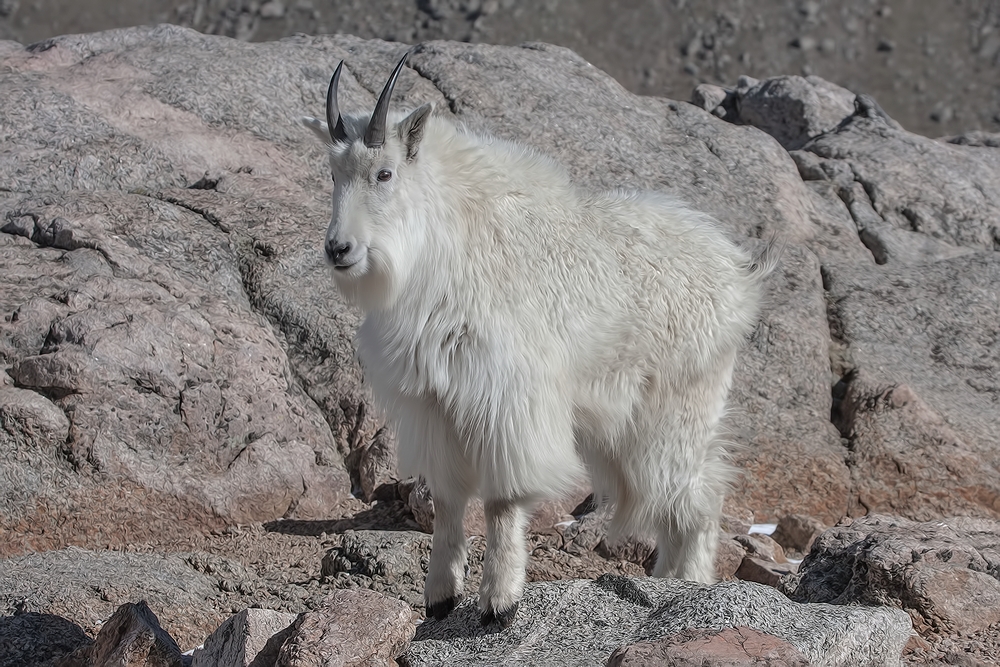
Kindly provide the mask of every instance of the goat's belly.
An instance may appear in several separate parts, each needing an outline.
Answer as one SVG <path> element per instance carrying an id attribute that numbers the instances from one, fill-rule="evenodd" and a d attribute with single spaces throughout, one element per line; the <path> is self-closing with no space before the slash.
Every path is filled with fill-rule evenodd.
<path id="1" fill-rule="evenodd" d="M 582 383 L 574 401 L 574 428 L 578 446 L 585 446 L 589 443 L 608 442 L 615 440 L 634 416 L 637 404 L 642 398 L 643 388 L 646 383 L 640 372 L 633 368 L 594 377 Z"/>

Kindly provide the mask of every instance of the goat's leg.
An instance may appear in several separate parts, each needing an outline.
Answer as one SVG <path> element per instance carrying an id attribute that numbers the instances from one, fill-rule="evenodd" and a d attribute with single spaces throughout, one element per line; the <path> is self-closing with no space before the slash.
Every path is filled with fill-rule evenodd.
<path id="1" fill-rule="evenodd" d="M 513 622 L 523 590 L 527 560 L 526 537 L 529 502 L 514 500 L 494 500 L 485 501 L 487 537 L 479 604 L 482 626 L 498 625 L 504 629 Z"/>
<path id="2" fill-rule="evenodd" d="M 671 577 L 704 583 L 715 583 L 716 573 L 714 563 L 718 538 L 718 520 L 705 517 L 703 525 L 679 527 L 670 520 L 659 527 L 657 538 L 657 560 L 652 573 L 656 577 Z"/>
<path id="3" fill-rule="evenodd" d="M 723 485 L 719 483 L 720 477 L 706 476 L 703 471 L 679 490 L 669 511 L 662 516 L 657 528 L 658 557 L 652 575 L 659 577 L 672 577 L 705 583 L 714 583 L 716 579 L 715 558 L 717 549 Z M 712 471 L 714 466 L 707 462 L 703 468 Z"/>
<path id="4" fill-rule="evenodd" d="M 426 615 L 440 620 L 447 616 L 461 600 L 467 566 L 467 545 L 463 525 L 464 517 L 469 494 L 457 488 L 431 489 L 435 513 L 431 555 L 424 593 Z"/>
<path id="5" fill-rule="evenodd" d="M 444 618 L 461 600 L 467 564 L 467 545 L 464 533 L 463 522 L 466 506 L 475 489 L 475 476 L 452 426 L 435 401 L 396 396 L 394 402 L 397 407 L 398 423 L 397 437 L 401 471 L 411 474 L 420 474 L 425 478 L 432 496 L 435 513 L 431 555 L 424 587 L 425 610 L 428 617 Z"/>

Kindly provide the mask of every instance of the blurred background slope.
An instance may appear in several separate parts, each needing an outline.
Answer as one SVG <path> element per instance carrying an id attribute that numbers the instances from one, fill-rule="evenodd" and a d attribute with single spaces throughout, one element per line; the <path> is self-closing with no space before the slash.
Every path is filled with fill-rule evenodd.
<path id="1" fill-rule="evenodd" d="M 274 40 L 297 33 L 344 33 L 409 43 L 438 39 L 505 44 L 544 41 L 573 49 L 633 92 L 685 100 L 699 82 L 733 86 L 740 75 L 763 77 L 785 74 L 815 74 L 858 93 L 869 93 L 908 130 L 934 137 L 972 130 L 1000 132 L 1000 0 L 757 0 L 179 0 L 0 0 L 0 38 L 28 44 L 61 34 L 87 32 L 134 25 L 167 22 L 191 27 L 201 32 L 254 41 Z"/>

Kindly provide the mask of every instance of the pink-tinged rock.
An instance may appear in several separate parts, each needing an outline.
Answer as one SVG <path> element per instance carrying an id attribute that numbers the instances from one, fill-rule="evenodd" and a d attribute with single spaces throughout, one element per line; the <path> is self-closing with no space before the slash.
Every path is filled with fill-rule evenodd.
<path id="1" fill-rule="evenodd" d="M 733 538 L 742 545 L 743 545 L 749 555 L 753 556 L 762 560 L 778 563 L 786 563 L 787 561 L 782 548 L 777 542 L 768 535 L 759 533 L 738 535 Z"/>
<path id="2" fill-rule="evenodd" d="M 810 516 L 798 514 L 784 515 L 779 521 L 775 531 L 772 535 L 773 540 L 786 549 L 791 549 L 803 553 L 807 553 L 818 535 L 828 528 L 824 523 Z"/>
<path id="3" fill-rule="evenodd" d="M 720 529 L 726 533 L 741 534 L 747 534 L 754 523 L 755 519 L 753 511 L 745 507 L 737 505 L 732 499 L 727 497 L 724 502 L 723 511 L 720 521 Z"/>
<path id="4" fill-rule="evenodd" d="M 784 576 L 794 574 L 797 570 L 797 565 L 792 563 L 777 563 L 759 558 L 746 556 L 735 573 L 736 578 L 746 581 L 750 581 L 776 587 Z"/>
<path id="5" fill-rule="evenodd" d="M 748 627 L 738 626 L 721 630 L 707 629 L 688 629 L 674 635 L 652 642 L 643 642 L 624 647 L 614 652 L 607 663 L 607 667 L 735 667 L 747 665 L 767 665 L 773 667 L 803 667 L 809 664 L 805 656 L 788 642 L 777 637 Z"/>
<path id="6" fill-rule="evenodd" d="M 715 559 L 715 566 L 716 576 L 721 580 L 729 580 L 734 578 L 746 554 L 746 550 L 743 545 L 728 536 L 719 540 L 719 543 Z"/>
<path id="7" fill-rule="evenodd" d="M 302 614 L 292 627 L 289 637 L 281 647 L 277 663 L 277 667 L 369 667 L 394 664 L 394 660 L 406 650 L 416 630 L 412 609 L 400 600 L 367 590 L 337 590 L 326 598 L 320 607 L 313 611 Z"/>

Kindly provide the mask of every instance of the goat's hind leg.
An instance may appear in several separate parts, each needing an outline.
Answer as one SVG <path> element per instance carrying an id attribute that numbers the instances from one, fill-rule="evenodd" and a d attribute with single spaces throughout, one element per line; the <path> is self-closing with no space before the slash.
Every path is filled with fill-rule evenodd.
<path id="1" fill-rule="evenodd" d="M 523 590 L 527 560 L 526 538 L 527 518 L 533 503 L 521 500 L 494 500 L 484 502 L 487 525 L 487 542 L 484 560 L 479 605 L 481 612 L 481 622 L 484 627 L 497 625 L 501 628 L 509 627 L 513 622 Z"/>
<path id="2" fill-rule="evenodd" d="M 653 577 L 671 577 L 711 584 L 716 581 L 715 557 L 717 548 L 722 499 L 726 489 L 725 481 L 727 472 L 724 462 L 710 458 L 678 491 L 670 507 L 661 517 L 657 527 L 657 560 L 653 570 Z"/>
<path id="3" fill-rule="evenodd" d="M 672 521 L 665 522 L 658 528 L 657 541 L 657 560 L 652 573 L 656 577 L 670 577 L 710 584 L 716 582 L 716 572 L 714 562 L 717 549 L 718 531 L 718 520 L 705 517 L 702 524 L 697 526 L 679 526 Z"/>

